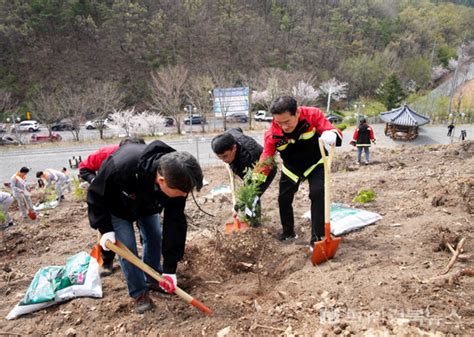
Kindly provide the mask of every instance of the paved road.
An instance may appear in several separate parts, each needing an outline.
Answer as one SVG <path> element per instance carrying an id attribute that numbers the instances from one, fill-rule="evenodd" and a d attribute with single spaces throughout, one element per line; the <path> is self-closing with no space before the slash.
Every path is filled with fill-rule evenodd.
<path id="1" fill-rule="evenodd" d="M 31 168 L 30 181 L 34 180 L 34 171 L 50 168 L 60 169 L 64 166 L 68 166 L 68 160 L 73 156 L 85 158 L 104 144 L 67 145 L 67 146 L 59 144 L 48 147 L 38 147 L 32 146 L 18 147 L 7 149 L 0 148 L 0 181 L 6 181 L 22 166 L 27 166 Z M 411 142 L 394 141 L 383 134 L 384 124 L 373 125 L 378 147 L 391 148 L 399 146 L 413 146 L 431 144 L 450 144 L 450 138 L 446 136 L 447 131 L 447 127 L 443 125 L 429 126 L 422 127 L 418 138 Z M 210 165 L 218 162 L 211 149 L 210 144 L 212 136 L 194 136 L 192 139 L 184 135 L 182 139 L 165 141 L 171 146 L 178 150 L 184 150 L 189 152 L 198 157 L 201 165 Z M 454 141 L 458 142 L 461 128 L 467 131 L 468 139 L 473 137 L 474 133 L 474 125 L 461 125 L 456 127 Z M 356 151 L 353 147 L 348 144 L 354 131 L 354 127 L 344 130 L 344 141 L 342 149 Z M 263 138 L 263 131 L 249 132 L 249 134 L 262 144 Z"/>

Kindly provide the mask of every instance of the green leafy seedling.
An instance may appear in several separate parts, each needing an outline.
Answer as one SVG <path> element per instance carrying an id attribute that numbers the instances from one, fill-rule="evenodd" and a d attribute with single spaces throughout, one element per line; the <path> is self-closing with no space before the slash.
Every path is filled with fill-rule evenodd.
<path id="1" fill-rule="evenodd" d="M 86 193 L 85 192 L 85 191 L 80 185 L 81 182 L 76 178 L 74 178 L 73 181 L 73 194 L 76 199 L 76 200 L 81 201 L 85 200 Z"/>
<path id="2" fill-rule="evenodd" d="M 246 207 L 251 210 L 253 209 L 253 204 L 255 199 L 259 194 L 259 187 L 262 182 L 255 180 L 253 174 L 257 171 L 264 167 L 275 165 L 275 161 L 273 157 L 270 157 L 261 163 L 257 163 L 254 167 L 246 169 L 243 186 L 239 188 L 236 192 L 236 202 L 238 210 L 237 210 L 239 219 L 253 226 L 262 223 L 262 216 L 261 209 L 260 205 L 256 205 L 254 210 L 255 216 L 250 216 L 244 212 Z"/>
<path id="3" fill-rule="evenodd" d="M 362 204 L 364 204 L 372 201 L 375 200 L 376 195 L 374 191 L 371 189 L 366 190 L 362 189 L 360 189 L 356 197 L 354 197 L 352 201 L 355 202 Z"/>

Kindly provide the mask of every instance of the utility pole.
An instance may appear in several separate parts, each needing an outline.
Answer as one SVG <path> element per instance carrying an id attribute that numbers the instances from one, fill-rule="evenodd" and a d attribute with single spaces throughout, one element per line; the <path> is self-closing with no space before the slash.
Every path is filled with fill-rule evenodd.
<path id="1" fill-rule="evenodd" d="M 430 67 L 433 68 L 434 58 L 436 47 L 436 40 L 435 42 L 434 40 L 433 45 L 431 56 Z"/>
<path id="2" fill-rule="evenodd" d="M 450 96 L 448 107 L 448 117 L 450 113 L 451 115 L 451 107 L 454 94 L 455 91 L 457 87 L 457 80 L 460 64 L 461 66 L 461 61 L 463 53 L 463 43 L 460 48 L 460 51 L 458 55 L 457 64 L 455 70 L 455 71 L 452 82 Z"/>

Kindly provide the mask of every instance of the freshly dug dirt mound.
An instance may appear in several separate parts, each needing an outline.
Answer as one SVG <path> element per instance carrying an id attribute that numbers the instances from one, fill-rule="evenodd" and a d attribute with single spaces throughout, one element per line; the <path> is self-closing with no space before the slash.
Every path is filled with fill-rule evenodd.
<path id="1" fill-rule="evenodd" d="M 201 213 L 189 197 L 186 211 L 189 225 L 185 258 L 178 266 L 178 285 L 213 309 L 215 315 L 207 317 L 175 296 L 152 293 L 155 311 L 135 315 L 121 271 L 103 279 L 104 298 L 100 299 L 80 298 L 10 321 L 0 320 L 0 333 L 8 334 L 57 335 L 114 334 L 127 335 L 219 335 L 281 335 L 308 334 L 372 335 L 393 334 L 410 335 L 428 333 L 474 335 L 474 279 L 469 272 L 473 269 L 474 243 L 473 227 L 474 143 L 466 142 L 461 144 L 373 150 L 371 165 L 356 165 L 354 152 L 338 152 L 333 167 L 332 200 L 379 213 L 384 219 L 364 229 L 344 235 L 335 258 L 327 263 L 313 267 L 309 259 L 310 223 L 301 217 L 309 208 L 308 187 L 304 183 L 295 197 L 294 208 L 298 240 L 282 243 L 274 238 L 281 229 L 278 210 L 278 177 L 262 198 L 265 220 L 262 227 L 229 236 L 224 235 L 224 224 L 231 221 L 231 197 L 225 196 L 209 197 L 211 189 L 220 184 L 228 184 L 224 166 L 208 167 L 205 171 L 206 179 L 211 183 L 195 196 L 201 207 L 212 216 Z M 36 271 L 41 267 L 49 265 L 63 265 L 68 257 L 80 251 L 90 251 L 97 235 L 88 225 L 86 204 L 68 195 L 64 202 L 35 221 L 25 221 L 5 230 L 7 249 L 0 252 L 0 293 L 3 297 L 0 314 L 4 317 L 22 297 Z M 360 189 L 372 189 L 376 196 L 374 201 L 359 205 L 352 201 Z M 463 251 L 446 274 L 442 274 L 452 257 L 452 252 L 464 237 L 465 241 Z"/>

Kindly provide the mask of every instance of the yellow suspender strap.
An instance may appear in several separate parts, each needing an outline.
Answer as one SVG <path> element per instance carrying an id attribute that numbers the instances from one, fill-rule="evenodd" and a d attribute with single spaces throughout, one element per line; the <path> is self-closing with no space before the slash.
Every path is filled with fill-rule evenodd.
<path id="1" fill-rule="evenodd" d="M 282 172 L 289 178 L 296 183 L 299 181 L 300 177 L 292 172 L 284 165 L 282 165 Z M 318 162 L 307 169 L 303 174 L 304 177 L 306 177 L 319 165 L 323 163 L 323 159 L 321 158 Z"/>
<path id="2" fill-rule="evenodd" d="M 285 175 L 296 183 L 299 181 L 299 177 L 292 172 L 287 168 L 286 169 L 285 165 L 282 165 L 282 171 Z"/>

